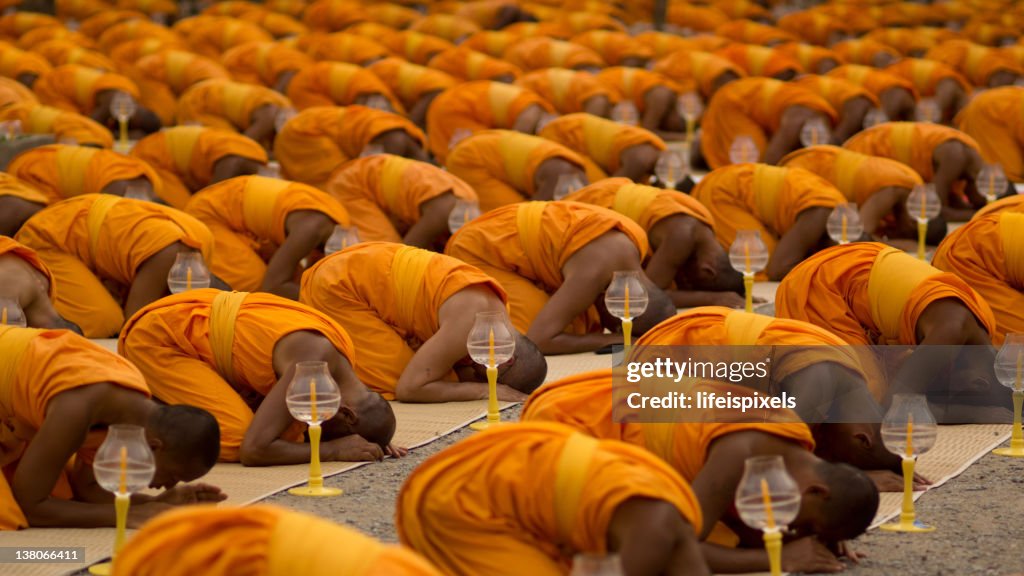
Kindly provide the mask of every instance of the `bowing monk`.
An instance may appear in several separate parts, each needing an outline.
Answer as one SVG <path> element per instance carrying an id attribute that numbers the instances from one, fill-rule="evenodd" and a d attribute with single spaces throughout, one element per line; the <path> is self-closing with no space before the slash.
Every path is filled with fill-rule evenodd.
<path id="1" fill-rule="evenodd" d="M 652 70 L 683 85 L 692 84 L 704 99 L 709 99 L 719 88 L 732 81 L 746 76 L 746 72 L 727 58 L 712 53 L 692 50 L 680 50 L 671 53 L 656 61 Z"/>
<path id="2" fill-rule="evenodd" d="M 893 159 L 911 167 L 927 182 L 933 183 L 937 195 L 943 206 L 941 214 L 947 221 L 959 222 L 969 220 L 976 209 L 985 205 L 985 198 L 978 191 L 975 180 L 984 163 L 977 142 L 964 132 L 944 126 L 928 123 L 890 122 L 875 126 L 856 135 L 845 143 L 843 147 L 864 154 Z"/>
<path id="3" fill-rule="evenodd" d="M 444 163 L 453 144 L 453 136 L 489 129 L 506 129 L 531 134 L 535 133 L 542 116 L 553 111 L 550 105 L 535 93 L 522 87 L 492 81 L 478 81 L 460 84 L 443 92 L 434 99 L 427 112 L 427 131 L 430 151 L 438 162 Z"/>
<path id="4" fill-rule="evenodd" d="M 389 89 L 374 73 L 357 65 L 338 62 L 320 62 L 306 66 L 293 75 L 287 84 L 286 94 L 296 108 L 300 110 L 317 106 L 344 106 L 352 104 L 367 105 L 378 102 L 389 112 L 404 112 L 402 106 Z"/>
<path id="5" fill-rule="evenodd" d="M 68 64 L 54 68 L 41 76 L 32 87 L 42 104 L 84 115 L 110 128 L 116 128 L 118 120 L 110 108 L 115 98 L 128 97 L 136 103 L 136 109 L 129 119 L 129 130 L 138 134 L 146 134 L 157 131 L 161 126 L 161 122 L 155 113 L 138 104 L 140 93 L 136 85 L 127 77 L 117 74 L 94 69 L 75 64 Z"/>
<path id="6" fill-rule="evenodd" d="M 639 183 L 649 182 L 662 151 L 666 149 L 665 142 L 655 134 L 642 128 L 626 125 L 593 115 L 581 113 L 562 116 L 550 122 L 539 132 L 539 136 L 556 142 L 572 150 L 579 150 L 604 173 L 616 177 L 624 177 Z"/>
<path id="7" fill-rule="evenodd" d="M 252 84 L 260 84 L 284 94 L 288 82 L 295 73 L 314 62 L 308 55 L 294 48 L 275 42 L 250 42 L 233 47 L 221 55 L 221 62 L 236 81 Z"/>
<path id="8" fill-rule="evenodd" d="M 431 164 L 386 154 L 376 154 L 347 162 L 334 172 L 324 189 L 344 206 L 358 229 L 361 240 L 403 243 L 421 248 L 442 250 L 449 236 L 449 219 L 460 215 L 452 210 L 457 210 L 459 201 L 477 203 L 477 195 L 473 188 L 460 178 Z"/>
<path id="9" fill-rule="evenodd" d="M 1024 182 L 1024 116 L 1021 112 L 1024 108 L 1024 88 L 1015 86 L 991 89 L 976 96 L 963 110 L 956 119 L 958 127 L 977 142 L 982 156 L 986 161 L 1000 164 L 1008 178 L 1014 182 Z"/>
<path id="10" fill-rule="evenodd" d="M 727 254 L 714 236 L 712 215 L 701 203 L 690 196 L 676 191 L 635 184 L 624 178 L 609 178 L 594 183 L 566 197 L 566 200 L 594 205 L 613 210 L 631 219 L 645 230 L 652 253 L 644 268 L 646 276 L 661 289 L 666 291 L 677 308 L 705 305 L 742 306 L 742 277 L 731 265 Z"/>
<path id="11" fill-rule="evenodd" d="M 492 57 L 484 53 L 461 46 L 447 50 L 436 55 L 428 61 L 427 66 L 432 69 L 438 70 L 463 81 L 469 81 L 488 80 L 497 82 L 512 83 L 522 72 L 518 67 L 507 61 Z"/>
<path id="12" fill-rule="evenodd" d="M 796 42 L 790 42 L 775 46 L 776 51 L 794 58 L 807 73 L 823 75 L 842 64 L 841 58 L 833 51 L 820 46 Z"/>
<path id="13" fill-rule="evenodd" d="M 639 126 L 653 132 L 666 140 L 682 140 L 685 136 L 685 121 L 677 109 L 677 100 L 682 91 L 681 87 L 673 81 L 659 74 L 642 69 L 623 67 L 610 67 L 602 70 L 595 76 L 598 80 L 616 91 L 622 100 L 632 102 L 639 114 Z"/>
<path id="14" fill-rule="evenodd" d="M 785 52 L 765 46 L 737 43 L 733 43 L 714 51 L 715 54 L 729 60 L 744 70 L 748 76 L 772 78 L 785 81 L 791 80 L 804 71 L 802 67 L 796 59 Z"/>
<path id="15" fill-rule="evenodd" d="M 50 202 L 47 195 L 6 172 L 0 172 L 0 236 L 13 237 L 25 222 L 33 215 L 47 206 Z"/>
<path id="16" fill-rule="evenodd" d="M 564 68 L 548 68 L 527 73 L 517 79 L 516 84 L 533 91 L 550 103 L 559 114 L 569 114 L 583 112 L 605 118 L 609 117 L 613 105 L 619 98 L 614 90 L 597 80 L 592 73 Z"/>
<path id="17" fill-rule="evenodd" d="M 39 77 L 51 71 L 53 67 L 46 59 L 37 54 L 18 49 L 15 45 L 0 41 L 0 75 L 18 82 L 32 90 Z"/>
<path id="18" fill-rule="evenodd" d="M 178 100 L 176 114 L 179 124 L 196 123 L 213 128 L 240 133 L 261 144 L 265 149 L 269 149 L 275 138 L 277 117 L 284 111 L 292 108 L 292 103 L 284 96 L 265 87 L 224 80 L 209 80 L 189 88 Z"/>
<path id="19" fill-rule="evenodd" d="M 613 412 L 642 417 L 643 411 L 622 405 L 621 391 L 613 390 L 612 370 L 608 369 L 571 376 L 543 386 L 525 404 L 521 418 L 526 424 L 560 423 L 604 442 L 617 441 L 640 448 L 675 471 L 692 486 L 704 520 L 702 529 L 697 532 L 703 556 L 714 573 L 754 572 L 768 570 L 768 557 L 763 548 L 762 534 L 745 527 L 732 505 L 748 457 L 780 455 L 801 492 L 800 513 L 789 526 L 799 537 L 785 545 L 782 555 L 783 569 L 793 572 L 836 572 L 844 568 L 828 547 L 863 534 L 873 519 L 879 503 L 878 491 L 864 473 L 848 465 L 828 462 L 814 455 L 815 441 L 810 430 L 792 411 L 784 409 L 763 410 L 755 417 L 728 410 L 693 410 L 678 423 L 645 423 L 613 420 Z M 754 393 L 743 386 L 708 380 L 693 379 L 690 390 L 751 397 Z M 416 480 L 419 469 L 408 482 Z"/>
<path id="20" fill-rule="evenodd" d="M 833 209 L 846 201 L 842 193 L 826 180 L 806 170 L 748 163 L 732 165 L 717 169 L 705 176 L 693 191 L 693 196 L 708 208 L 714 220 L 714 232 L 721 245 L 727 249 L 733 244 L 740 230 L 757 230 L 767 249 L 770 259 L 764 271 L 770 281 L 777 281 L 786 276 L 792 268 L 812 253 L 833 244 L 827 233 L 827 221 Z"/>
<path id="21" fill-rule="evenodd" d="M 598 71 L 607 65 L 598 54 L 585 46 L 544 36 L 533 37 L 524 38 L 510 46 L 504 53 L 503 58 L 523 71 L 531 71 L 554 67 L 593 71 Z"/>
<path id="22" fill-rule="evenodd" d="M 588 176 L 599 179 L 604 176 L 603 172 L 567 147 L 547 139 L 507 130 L 484 130 L 465 138 L 452 149 L 447 158 L 446 169 L 473 188 L 479 198 L 481 210 L 486 211 L 525 200 L 555 200 L 557 192 L 565 192 L 559 188 L 560 178 L 572 177 L 586 183 Z"/>
<path id="23" fill-rule="evenodd" d="M 455 47 L 453 43 L 438 37 L 409 30 L 401 30 L 380 38 L 381 43 L 396 55 L 416 64 L 425 66 L 429 60 L 439 53 Z"/>
<path id="24" fill-rule="evenodd" d="M 1007 334 L 1024 332 L 1024 278 L 1020 264 L 1023 256 L 1024 244 L 1019 237 L 1024 231 L 1024 213 L 1013 211 L 1005 211 L 975 218 L 946 237 L 939 246 L 932 261 L 933 266 L 945 272 L 953 273 L 973 288 L 993 310 L 996 328 L 992 334 L 993 345 L 1001 345 Z"/>
<path id="25" fill-rule="evenodd" d="M 287 178 L 309 184 L 323 189 L 334 169 L 349 160 L 376 151 L 425 161 L 427 157 L 425 150 L 426 136 L 413 122 L 399 115 L 356 105 L 345 107 L 315 107 L 304 110 L 286 122 L 274 143 L 274 156 L 280 162 L 283 175 Z"/>
<path id="26" fill-rule="evenodd" d="M 841 192 L 847 201 L 857 205 L 864 235 L 880 242 L 885 241 L 911 249 L 916 245 L 918 234 L 916 215 L 908 214 L 906 207 L 906 201 L 913 188 L 923 183 L 922 179 L 912 168 L 895 160 L 874 156 L 870 156 L 835 146 L 816 146 L 791 152 L 780 162 L 780 166 L 787 168 L 800 168 L 814 173 L 827 180 Z M 934 246 L 946 235 L 946 221 L 940 215 L 929 221 L 926 240 Z M 900 243 L 899 239 L 912 240 L 915 244 Z"/>
<path id="27" fill-rule="evenodd" d="M 831 144 L 840 145 L 863 128 L 865 119 L 868 113 L 879 106 L 879 101 L 872 93 L 857 84 L 836 78 L 808 74 L 794 80 L 793 84 L 806 88 L 826 100 L 838 116 L 838 120 L 831 134 Z M 827 143 L 823 141 L 810 143 L 814 146 Z"/>
<path id="28" fill-rule="evenodd" d="M 442 92 L 458 84 L 456 79 L 441 71 L 407 62 L 398 58 L 387 58 L 377 61 L 368 67 L 391 91 L 407 112 L 407 117 L 420 127 L 425 127 L 427 111 L 434 99 Z"/>
<path id="29" fill-rule="evenodd" d="M 571 42 L 588 48 L 596 52 L 608 66 L 625 66 L 643 68 L 654 55 L 653 50 L 643 43 L 636 40 L 626 33 L 606 30 L 589 30 L 570 38 Z"/>
<path id="30" fill-rule="evenodd" d="M 137 142 L 131 153 L 133 157 L 140 159 L 153 168 L 159 176 L 163 189 L 160 196 L 173 207 L 183 210 L 194 193 L 209 185 L 238 176 L 256 174 L 268 161 L 266 151 L 254 141 L 239 134 L 201 126 L 178 126 L 163 130 Z"/>
<path id="31" fill-rule="evenodd" d="M 996 333 L 996 323 L 990 306 L 965 281 L 953 274 L 945 273 L 899 250 L 877 243 L 855 243 L 828 249 L 804 261 L 781 284 L 776 295 L 777 316 L 806 321 L 827 329 L 852 345 L 893 344 L 918 347 L 900 365 L 889 386 L 895 393 L 934 393 L 948 396 L 949 404 L 937 407 L 938 418 L 958 421 L 984 418 L 983 414 L 967 410 L 961 414 L 957 405 L 1009 406 L 1008 395 L 992 374 L 991 335 Z M 955 357 L 946 346 L 968 346 L 962 353 L 965 358 L 954 366 Z"/>
<path id="32" fill-rule="evenodd" d="M 184 211 L 205 225 L 213 235 L 217 250 L 208 262 L 211 271 L 236 289 L 248 291 L 260 290 L 297 300 L 299 289 L 296 275 L 303 270 L 302 261 L 324 246 L 336 226 L 349 227 L 349 216 L 344 207 L 326 193 L 306 184 L 253 175 L 232 178 L 207 187 L 192 197 Z"/>
<path id="33" fill-rule="evenodd" d="M 731 82 L 717 91 L 711 100 L 702 120 L 701 151 L 712 170 L 731 163 L 730 150 L 737 138 L 744 135 L 754 140 L 760 160 L 768 164 L 777 164 L 783 156 L 801 146 L 800 133 L 805 124 L 812 121 L 823 121 L 830 126 L 836 119 L 836 113 L 827 101 L 806 88 L 769 78 L 746 78 Z"/>
<path id="34" fill-rule="evenodd" d="M 208 412 L 189 406 L 163 406 L 150 399 L 150 391 L 138 370 L 123 358 L 69 331 L 0 326 L 0 355 L 7 370 L 0 371 L 0 419 L 12 433 L 5 438 L 6 476 L 0 473 L 0 531 L 31 527 L 112 527 L 115 523 L 111 493 L 99 487 L 93 473 L 93 460 L 109 425 L 142 426 L 155 461 L 155 474 L 148 487 L 165 489 L 157 496 L 133 494 L 127 525 L 134 527 L 175 505 L 219 501 L 226 498 L 218 488 L 204 484 L 175 486 L 204 476 L 216 462 L 219 437 L 216 422 Z"/>
<path id="35" fill-rule="evenodd" d="M 700 504 L 688 485 L 676 472 L 644 450 L 622 442 L 594 439 L 557 423 L 530 423 L 493 427 L 435 455 L 410 474 L 398 496 L 396 527 L 400 540 L 448 574 L 463 576 L 478 574 L 509 576 L 526 573 L 544 576 L 567 575 L 569 560 L 577 553 L 618 554 L 624 574 L 635 576 L 710 575 L 697 543 L 697 534 L 704 528 Z"/>
<path id="36" fill-rule="evenodd" d="M 407 402 L 442 402 L 484 399 L 489 396 L 483 368 L 468 358 L 467 340 L 478 313 L 505 313 L 506 295 L 497 282 L 476 268 L 450 257 L 399 244 L 371 242 L 358 244 L 322 260 L 309 269 L 302 277 L 301 301 L 321 311 L 336 321 L 347 331 L 360 355 L 354 367 L 359 380 L 386 398 Z M 520 401 L 542 383 L 546 374 L 546 362 L 536 346 L 521 333 L 515 333 L 514 359 L 499 366 L 497 395 L 503 401 Z"/>
<path id="37" fill-rule="evenodd" d="M 65 328 L 81 333 L 77 326 L 63 319 L 55 309 L 52 300 L 55 288 L 52 276 L 49 270 L 34 251 L 6 236 L 0 236 L 0 274 L 5 278 L 0 288 L 0 300 L 4 300 L 1 325 L 12 323 L 14 311 L 7 309 L 7 302 L 13 302 L 23 311 L 25 324 L 30 327 L 58 329 Z"/>
<path id="38" fill-rule="evenodd" d="M 989 215 L 1008 211 L 1013 212 L 1024 212 L 1024 195 L 1017 194 L 1005 197 L 990 203 L 976 212 L 972 219 L 981 218 Z M 0 194 L 2 194 L 2 189 L 0 189 Z"/>
<path id="39" fill-rule="evenodd" d="M 34 250 L 50 270 L 59 289 L 53 302 L 61 316 L 81 327 L 88 338 L 109 338 L 118 333 L 125 320 L 146 304 L 169 294 L 167 276 L 179 252 L 200 251 L 208 262 L 213 246 L 213 237 L 205 225 L 185 213 L 149 202 L 128 199 L 106 194 L 87 194 L 56 203 L 38 212 L 23 224 L 15 239 Z"/>
<path id="40" fill-rule="evenodd" d="M 918 95 L 915 90 L 913 82 L 895 74 L 891 74 L 870 66 L 851 64 L 844 64 L 829 71 L 827 77 L 845 80 L 860 86 L 874 94 L 887 118 L 893 121 L 912 121 L 916 118 Z"/>
<path id="41" fill-rule="evenodd" d="M 22 84 L 13 79 L 0 76 L 0 106 L 6 107 L 14 105 L 39 105 L 38 100 L 33 92 Z"/>
<path id="42" fill-rule="evenodd" d="M 138 199 L 162 197 L 163 191 L 162 181 L 155 171 L 144 161 L 107 150 L 88 147 L 54 144 L 31 149 L 18 155 L 8 167 L 8 172 L 30 186 L 45 194 L 50 203 L 85 194 L 105 193 L 120 196 L 131 196 Z"/>
<path id="43" fill-rule="evenodd" d="M 51 134 L 57 141 L 72 142 L 82 146 L 89 146 L 110 149 L 114 143 L 111 132 L 104 126 L 86 116 L 32 102 L 10 103 L 0 108 L 0 121 L 19 121 L 24 132 L 30 134 Z"/>
<path id="44" fill-rule="evenodd" d="M 202 573 L 211 576 L 226 576 L 251 571 L 268 576 L 285 576 L 296 573 L 347 576 L 369 573 L 388 574 L 394 576 L 442 576 L 439 572 L 409 548 L 382 544 L 358 531 L 313 515 L 263 504 L 241 508 L 196 508 L 168 513 L 148 523 L 118 553 L 118 561 L 113 573 L 117 576 L 184 576 Z"/>
<path id="45" fill-rule="evenodd" d="M 254 466 L 297 464 L 309 461 L 310 450 L 289 411 L 284 398 L 300 362 L 324 362 L 342 397 L 341 407 L 336 416 L 323 424 L 328 437 L 322 448 L 322 458 L 331 461 L 380 460 L 386 454 L 399 456 L 403 451 L 390 446 L 396 423 L 389 404 L 378 394 L 367 389 L 357 378 L 352 367 L 355 351 L 346 332 L 326 316 L 300 303 L 267 294 L 202 289 L 189 291 L 162 299 L 143 308 L 126 323 L 118 342 L 119 352 L 141 370 L 154 396 L 167 404 L 188 404 L 211 412 L 220 426 L 220 460 Z"/>
<path id="46" fill-rule="evenodd" d="M 968 40 L 956 38 L 946 40 L 930 48 L 925 55 L 927 59 L 945 63 L 961 74 L 975 87 L 994 88 L 1013 84 L 1024 75 L 1024 69 L 1010 58 L 996 48 L 973 43 Z"/>
<path id="47" fill-rule="evenodd" d="M 950 124 L 958 112 L 968 103 L 971 87 L 965 78 L 950 66 L 938 61 L 914 58 L 904 58 L 884 69 L 884 72 L 898 76 L 913 83 L 913 87 L 921 98 L 932 98 L 941 114 L 935 121 L 945 124 Z"/>
<path id="48" fill-rule="evenodd" d="M 446 253 L 477 267 L 498 281 L 508 294 L 510 313 L 513 325 L 535 343 L 544 354 L 564 354 L 593 351 L 622 341 L 621 334 L 604 334 L 604 328 L 617 331 L 622 323 L 604 310 L 604 295 L 615 271 L 637 271 L 648 293 L 649 302 L 645 312 L 634 319 L 633 334 L 642 334 L 656 323 L 674 314 L 675 309 L 668 295 L 642 273 L 648 247 L 643 229 L 627 217 L 601 207 L 574 202 L 524 202 L 492 210 L 461 228 L 448 243 Z"/>

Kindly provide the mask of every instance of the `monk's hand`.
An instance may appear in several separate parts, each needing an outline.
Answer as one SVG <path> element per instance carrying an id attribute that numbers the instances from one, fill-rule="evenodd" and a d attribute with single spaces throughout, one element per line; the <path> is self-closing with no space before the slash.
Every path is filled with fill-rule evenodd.
<path id="1" fill-rule="evenodd" d="M 866 472 L 875 485 L 879 492 L 902 492 L 904 489 L 904 480 L 902 475 L 888 470 L 874 470 Z M 916 473 L 914 479 L 914 490 L 918 491 L 927 489 L 931 485 L 931 481 Z"/>
<path id="2" fill-rule="evenodd" d="M 386 455 L 396 458 L 401 458 L 406 456 L 410 451 L 406 448 L 397 446 L 393 444 L 389 444 L 385 450 Z"/>
<path id="3" fill-rule="evenodd" d="M 142 503 L 136 504 L 134 503 L 130 506 L 127 521 L 127 527 L 133 529 L 138 529 L 148 520 L 166 511 L 173 509 L 173 505 L 166 503 L 152 500 Z"/>
<path id="4" fill-rule="evenodd" d="M 528 397 L 528 395 L 506 385 L 498 384 L 496 392 L 499 401 L 508 402 L 524 402 Z"/>
<path id="5" fill-rule="evenodd" d="M 369 461 L 379 461 L 383 459 L 385 454 L 380 445 L 368 441 L 356 434 L 352 434 L 323 443 L 321 451 L 325 461 L 346 461 L 350 462 Z"/>
<path id="6" fill-rule="evenodd" d="M 841 541 L 835 544 L 835 552 L 836 556 L 841 558 L 845 557 L 855 564 L 859 563 L 861 559 L 866 558 L 866 554 L 857 551 L 852 548 L 849 542 L 845 541 Z"/>
<path id="7" fill-rule="evenodd" d="M 745 305 L 745 301 L 744 297 L 734 292 L 717 292 L 712 299 L 711 305 L 732 308 L 743 308 Z"/>
<path id="8" fill-rule="evenodd" d="M 182 505 L 206 503 L 216 503 L 224 500 L 228 497 L 218 487 L 203 483 L 196 483 L 176 486 L 165 491 L 156 497 L 155 501 L 176 506 Z"/>
<path id="9" fill-rule="evenodd" d="M 787 572 L 817 573 L 822 572 L 828 573 L 842 571 L 845 567 L 832 552 L 814 536 L 807 536 L 785 544 L 782 553 L 782 569 Z"/>

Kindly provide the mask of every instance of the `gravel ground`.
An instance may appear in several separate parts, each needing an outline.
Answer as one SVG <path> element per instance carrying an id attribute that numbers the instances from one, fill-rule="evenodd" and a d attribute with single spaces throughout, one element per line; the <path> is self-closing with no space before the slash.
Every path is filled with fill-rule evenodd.
<path id="1" fill-rule="evenodd" d="M 850 566 L 845 573 L 856 575 L 949 576 L 1024 576 L 1024 460 L 987 455 L 961 475 L 921 498 L 917 503 L 918 518 L 939 528 L 935 533 L 907 535 L 873 531 L 856 542 L 855 549 L 868 555 L 860 564 Z M 282 493 L 267 498 L 269 502 L 321 515 L 337 522 L 351 525 L 384 541 L 396 542 L 393 519 L 396 495 L 407 475 L 425 458 L 473 434 L 467 428 L 412 452 L 407 458 L 376 463 L 326 480 L 326 484 L 342 488 L 346 494 L 334 499 L 301 498 Z M 518 419 L 519 410 L 518 406 L 502 413 L 505 420 Z"/>

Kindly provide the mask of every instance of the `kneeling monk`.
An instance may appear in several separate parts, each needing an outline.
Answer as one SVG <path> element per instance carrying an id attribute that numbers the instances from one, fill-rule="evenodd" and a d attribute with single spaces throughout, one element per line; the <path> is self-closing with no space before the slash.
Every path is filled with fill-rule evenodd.
<path id="1" fill-rule="evenodd" d="M 155 170 L 142 160 L 111 151 L 89 147 L 54 144 L 31 149 L 19 154 L 8 167 L 7 172 L 45 194 L 51 203 L 84 194 L 104 193 L 119 196 L 128 195 L 137 199 L 163 198 L 162 182 Z"/>
<path id="2" fill-rule="evenodd" d="M 0 325 L 12 324 L 14 310 L 7 310 L 8 303 L 15 303 L 23 311 L 25 324 L 30 327 L 59 329 L 64 328 L 81 333 L 78 327 L 60 317 L 52 302 L 55 291 L 52 275 L 47 267 L 33 250 L 6 236 L 0 236 L 0 276 L 5 280 L 0 285 L 0 298 L 3 302 L 0 321 Z"/>
<path id="3" fill-rule="evenodd" d="M 653 175 L 661 152 L 667 148 L 665 142 L 652 132 L 635 126 L 630 126 L 585 113 L 564 115 L 548 123 L 540 132 L 540 136 L 562 144 L 571 150 L 579 150 L 606 175 L 625 177 L 639 183 L 648 183 Z"/>

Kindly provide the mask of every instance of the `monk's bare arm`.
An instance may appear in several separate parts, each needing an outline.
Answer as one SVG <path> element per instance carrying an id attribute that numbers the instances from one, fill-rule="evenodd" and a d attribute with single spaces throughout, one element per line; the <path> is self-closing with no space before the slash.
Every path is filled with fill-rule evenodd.
<path id="1" fill-rule="evenodd" d="M 650 144 L 641 144 L 626 148 L 620 155 L 620 168 L 611 176 L 628 178 L 635 182 L 646 184 L 653 173 L 661 152 L 654 146 Z"/>
<path id="2" fill-rule="evenodd" d="M 782 570 L 788 572 L 813 573 L 827 573 L 843 571 L 844 566 L 826 546 L 811 535 L 785 544 L 782 553 Z M 743 573 L 767 571 L 769 566 L 767 553 L 761 548 L 728 548 L 704 542 L 700 547 L 704 557 L 712 571 L 716 573 Z"/>
<path id="3" fill-rule="evenodd" d="M 596 300 L 610 280 L 610 274 L 605 274 L 597 265 L 572 275 L 567 275 L 562 285 L 553 295 L 535 318 L 526 335 L 533 341 L 544 354 L 567 354 L 593 351 L 608 345 L 621 342 L 621 337 L 613 334 L 595 333 L 580 335 L 563 332 L 577 316 L 585 312 Z"/>
<path id="4" fill-rule="evenodd" d="M 638 576 L 702 576 L 710 573 L 704 560 L 693 528 L 672 504 L 662 501 L 643 498 L 633 498 L 619 505 L 615 511 L 608 528 L 608 549 L 619 554 L 625 574 Z"/>
<path id="5" fill-rule="evenodd" d="M 451 192 L 447 192 L 427 201 L 420 205 L 420 219 L 408 230 L 403 239 L 403 243 L 425 249 L 429 249 L 433 247 L 437 239 L 448 231 L 448 218 L 457 200 Z"/>
<path id="6" fill-rule="evenodd" d="M 668 116 L 675 113 L 676 95 L 671 89 L 663 86 L 656 86 L 648 91 L 644 96 L 644 110 L 640 123 L 641 127 L 655 133 L 664 140 L 675 141 L 685 140 L 685 133 L 665 129 L 666 120 Z"/>
<path id="7" fill-rule="evenodd" d="M 806 258 L 807 254 L 821 239 L 826 229 L 826 224 L 832 209 L 822 207 L 808 208 L 799 214 L 793 226 L 783 235 L 772 254 L 766 269 L 766 273 L 771 281 L 779 281 L 794 267 Z"/>
<path id="8" fill-rule="evenodd" d="M 791 106 L 782 113 L 779 129 L 771 137 L 764 153 L 764 164 L 776 165 L 788 153 L 800 147 L 800 132 L 805 122 L 819 113 L 803 106 Z"/>
<path id="9" fill-rule="evenodd" d="M 190 249 L 178 242 L 175 243 L 161 250 L 142 263 L 137 270 L 124 305 L 124 314 L 126 319 L 133 315 L 144 306 L 169 294 L 168 281 L 168 274 L 175 261 L 178 251 Z"/>
<path id="10" fill-rule="evenodd" d="M 883 220 L 897 210 L 903 210 L 902 204 L 905 200 L 905 194 L 900 194 L 900 189 L 892 187 L 886 187 L 871 195 L 860 207 L 859 213 L 863 226 L 863 233 L 868 237 L 873 237 L 880 227 Z"/>
<path id="11" fill-rule="evenodd" d="M 298 300 L 299 286 L 295 279 L 295 273 L 302 260 L 327 239 L 333 230 L 335 222 L 322 213 L 305 210 L 290 213 L 286 219 L 286 239 L 278 248 L 268 262 L 267 269 L 260 290 L 294 300 Z"/>
<path id="12" fill-rule="evenodd" d="M 971 208 L 956 208 L 951 206 L 951 196 L 954 192 L 954 184 L 964 176 L 967 164 L 966 152 L 958 142 L 955 147 L 948 142 L 936 147 L 933 156 L 933 160 L 935 164 L 935 171 L 933 179 L 935 190 L 942 204 L 942 215 L 947 221 L 956 222 L 966 222 L 974 215 L 975 210 Z"/>
<path id="13" fill-rule="evenodd" d="M 706 539 L 718 521 L 722 519 L 733 503 L 735 492 L 742 476 L 742 463 L 749 454 L 750 450 L 746 448 L 745 438 L 748 434 L 741 432 L 722 437 L 714 441 L 709 448 L 705 463 L 691 485 L 701 507 L 703 518 L 703 527 L 699 536 L 701 540 Z"/>
<path id="14" fill-rule="evenodd" d="M 842 109 L 840 121 L 833 131 L 832 138 L 832 144 L 840 146 L 847 140 L 862 129 L 864 118 L 868 112 L 872 107 L 870 100 L 865 97 L 855 97 L 845 102 Z"/>

